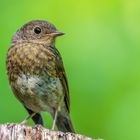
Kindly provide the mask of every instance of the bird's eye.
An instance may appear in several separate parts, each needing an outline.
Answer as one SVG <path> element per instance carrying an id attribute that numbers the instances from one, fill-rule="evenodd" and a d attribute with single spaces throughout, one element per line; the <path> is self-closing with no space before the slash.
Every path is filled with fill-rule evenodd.
<path id="1" fill-rule="evenodd" d="M 41 28 L 40 27 L 36 27 L 35 26 L 34 31 L 36 34 L 40 34 L 41 32 Z"/>

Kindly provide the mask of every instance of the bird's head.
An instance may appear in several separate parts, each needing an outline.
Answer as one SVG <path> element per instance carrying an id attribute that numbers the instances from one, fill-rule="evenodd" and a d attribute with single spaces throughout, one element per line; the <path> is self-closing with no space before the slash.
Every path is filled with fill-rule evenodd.
<path id="1" fill-rule="evenodd" d="M 58 36 L 64 35 L 64 33 L 57 30 L 55 26 L 49 22 L 48 21 L 38 20 L 33 20 L 35 21 L 31 21 L 21 27 L 16 33 L 13 38 L 12 43 L 24 42 L 39 43 L 49 46 L 49 45 L 53 45 L 55 41 L 55 38 Z"/>

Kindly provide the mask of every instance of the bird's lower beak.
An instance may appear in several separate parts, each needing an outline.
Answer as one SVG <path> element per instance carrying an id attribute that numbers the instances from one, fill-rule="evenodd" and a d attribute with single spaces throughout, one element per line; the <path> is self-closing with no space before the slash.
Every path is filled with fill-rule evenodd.
<path id="1" fill-rule="evenodd" d="M 59 36 L 64 35 L 64 33 L 59 31 L 56 31 L 50 34 L 52 37 L 56 37 Z"/>

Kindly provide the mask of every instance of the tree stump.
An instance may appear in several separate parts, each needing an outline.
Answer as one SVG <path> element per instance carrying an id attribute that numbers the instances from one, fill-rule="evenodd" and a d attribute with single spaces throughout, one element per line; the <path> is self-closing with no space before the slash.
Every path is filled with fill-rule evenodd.
<path id="1" fill-rule="evenodd" d="M 53 131 L 45 128 L 40 125 L 38 125 L 34 126 L 34 127 L 21 124 L 8 123 L 6 124 L 1 124 L 0 127 L 0 140 L 102 140 L 100 139 L 94 139 L 87 137 L 83 135 L 78 134 L 70 133 L 69 132 L 65 133 L 58 131 Z"/>

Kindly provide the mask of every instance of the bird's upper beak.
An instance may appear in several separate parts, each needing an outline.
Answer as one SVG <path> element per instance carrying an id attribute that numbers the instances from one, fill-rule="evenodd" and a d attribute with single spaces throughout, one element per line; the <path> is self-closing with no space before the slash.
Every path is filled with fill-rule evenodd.
<path id="1" fill-rule="evenodd" d="M 52 37 L 56 37 L 59 36 L 64 35 L 64 33 L 60 31 L 56 31 L 50 34 Z"/>

